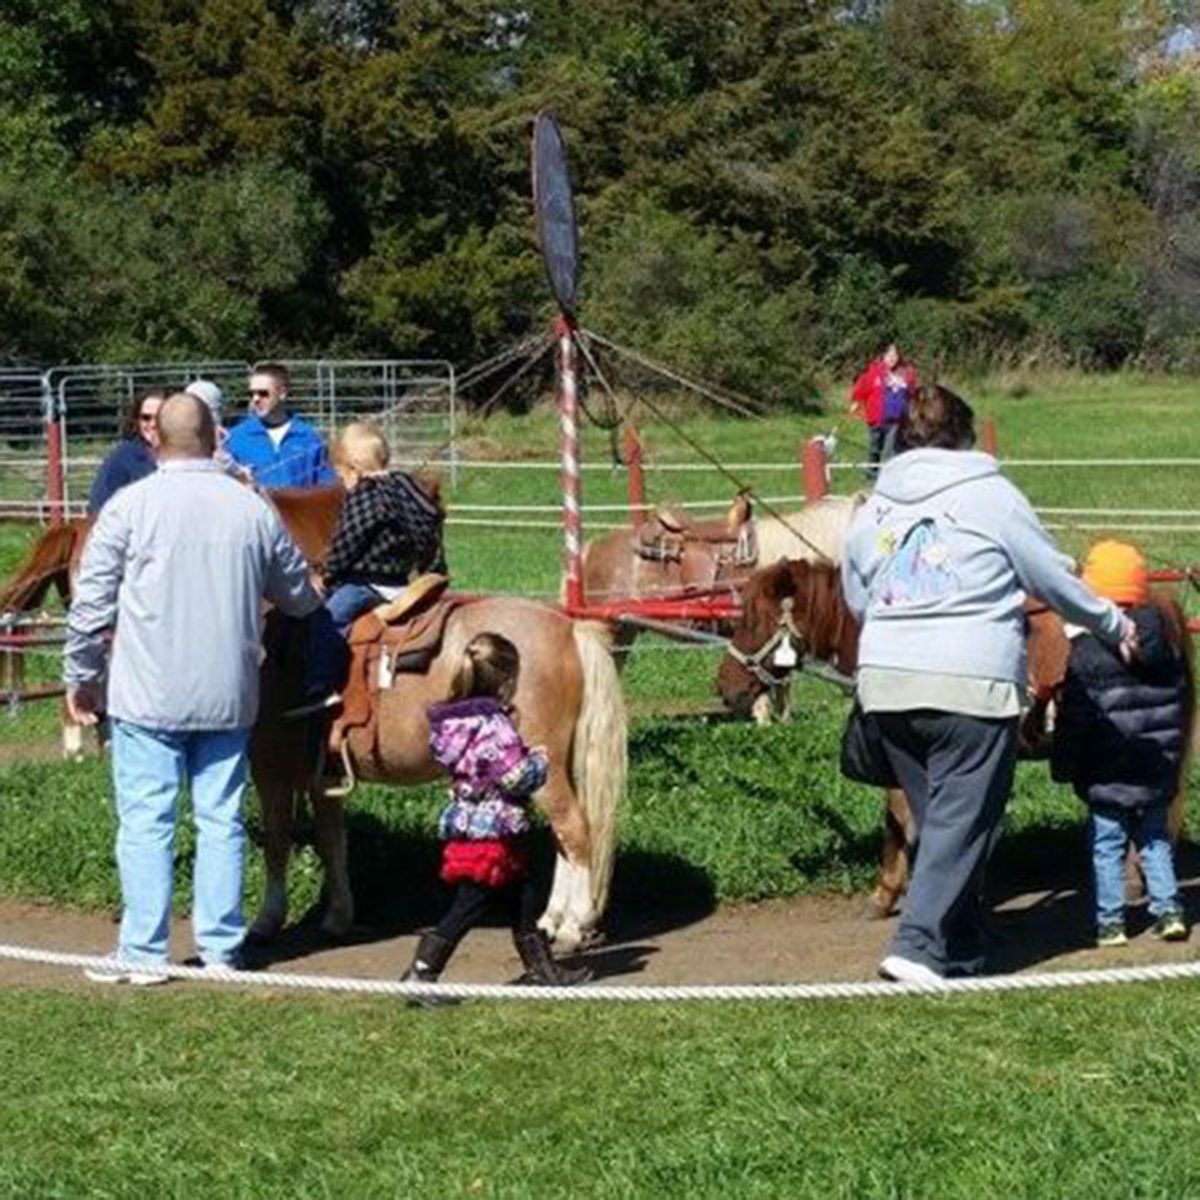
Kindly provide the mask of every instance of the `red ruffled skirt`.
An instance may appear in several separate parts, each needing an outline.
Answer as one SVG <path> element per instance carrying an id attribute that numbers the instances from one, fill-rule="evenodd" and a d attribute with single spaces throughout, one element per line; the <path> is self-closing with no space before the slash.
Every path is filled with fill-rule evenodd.
<path id="1" fill-rule="evenodd" d="M 526 875 L 529 865 L 529 852 L 526 840 L 522 838 L 504 838 L 476 840 L 452 840 L 444 843 L 440 878 L 450 886 L 467 880 L 491 888 L 502 889 L 518 882 Z"/>

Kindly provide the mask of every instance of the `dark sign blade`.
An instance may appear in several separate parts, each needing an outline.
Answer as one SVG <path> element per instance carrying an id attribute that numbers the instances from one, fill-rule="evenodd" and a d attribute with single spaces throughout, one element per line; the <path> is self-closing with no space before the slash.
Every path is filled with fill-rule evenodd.
<path id="1" fill-rule="evenodd" d="M 574 204 L 565 145 L 554 114 L 545 109 L 536 116 L 533 141 L 533 189 L 539 242 L 549 282 L 556 299 L 565 315 L 574 316 L 577 305 L 578 266 L 578 236 Z"/>

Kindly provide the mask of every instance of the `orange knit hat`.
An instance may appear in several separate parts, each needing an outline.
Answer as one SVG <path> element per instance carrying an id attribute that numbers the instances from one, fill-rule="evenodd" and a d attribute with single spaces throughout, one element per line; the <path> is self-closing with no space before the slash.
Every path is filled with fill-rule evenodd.
<path id="1" fill-rule="evenodd" d="M 1113 540 L 1104 540 L 1095 544 L 1088 553 L 1082 573 L 1083 581 L 1096 593 L 1124 606 L 1143 604 L 1149 600 L 1149 578 L 1147 565 L 1143 556 L 1134 546 Z"/>

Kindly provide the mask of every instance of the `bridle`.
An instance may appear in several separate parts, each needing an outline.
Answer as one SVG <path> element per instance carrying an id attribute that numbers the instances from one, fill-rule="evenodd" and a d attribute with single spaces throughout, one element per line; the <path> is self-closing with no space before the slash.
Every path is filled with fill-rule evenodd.
<path id="1" fill-rule="evenodd" d="M 727 653 L 755 679 L 771 692 L 781 687 L 788 673 L 801 668 L 808 649 L 806 640 L 796 626 L 793 618 L 794 598 L 789 596 L 782 599 L 775 629 L 759 648 L 752 651 L 743 651 L 730 640 L 727 644 Z M 786 665 L 783 676 L 772 671 L 765 664 L 785 645 L 790 646 L 792 661 Z"/>

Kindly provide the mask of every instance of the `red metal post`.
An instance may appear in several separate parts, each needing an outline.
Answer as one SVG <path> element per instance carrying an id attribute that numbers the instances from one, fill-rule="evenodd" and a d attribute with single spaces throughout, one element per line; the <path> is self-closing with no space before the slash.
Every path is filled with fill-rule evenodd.
<path id="1" fill-rule="evenodd" d="M 582 519 L 580 505 L 580 460 L 575 333 L 572 323 L 564 316 L 557 317 L 555 330 L 558 341 L 558 402 L 563 510 L 565 606 L 568 613 L 580 612 L 585 605 L 582 566 Z"/>
<path id="2" fill-rule="evenodd" d="M 57 412 L 52 389 L 44 381 L 43 388 L 44 427 L 47 450 L 47 467 L 46 490 L 49 509 L 49 518 L 52 525 L 62 524 L 65 516 L 65 492 L 62 425 Z"/>
<path id="3" fill-rule="evenodd" d="M 806 501 L 811 502 L 822 498 L 828 493 L 827 462 L 824 440 L 818 436 L 803 442 L 801 454 L 803 488 Z"/>
<path id="4" fill-rule="evenodd" d="M 998 429 L 995 419 L 987 416 L 984 420 L 982 427 L 982 449 L 993 457 L 998 456 Z"/>
<path id="5" fill-rule="evenodd" d="M 642 445 L 636 428 L 627 424 L 624 436 L 624 456 L 627 473 L 628 498 L 631 521 L 635 529 L 639 528 L 644 524 L 646 516 Z"/>

